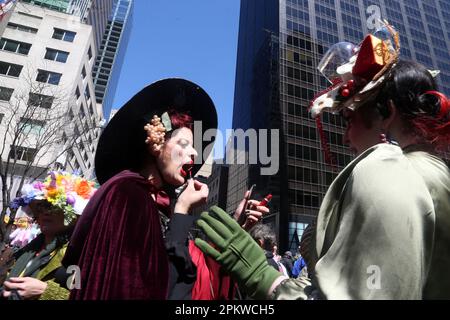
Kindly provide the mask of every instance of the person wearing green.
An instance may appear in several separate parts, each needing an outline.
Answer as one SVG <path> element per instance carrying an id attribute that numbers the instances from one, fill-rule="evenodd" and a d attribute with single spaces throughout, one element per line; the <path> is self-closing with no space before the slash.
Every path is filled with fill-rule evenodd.
<path id="1" fill-rule="evenodd" d="M 348 122 L 344 139 L 358 155 L 335 179 L 326 194 L 319 210 L 315 234 L 311 240 L 309 249 L 314 270 L 309 278 L 288 279 L 269 267 L 260 248 L 224 211 L 216 207 L 201 215 L 198 224 L 216 248 L 196 238 L 197 245 L 222 265 L 254 297 L 260 299 L 450 299 L 450 254 L 450 239 L 450 169 L 439 156 L 440 152 L 450 150 L 450 100 L 437 90 L 433 74 L 420 64 L 399 60 L 398 34 L 387 24 L 377 37 L 370 34 L 357 50 L 346 44 L 329 48 L 334 51 L 323 58 L 329 61 L 342 53 L 342 49 L 349 48 L 348 60 L 336 70 L 336 64 L 328 69 L 334 71 L 334 75 L 328 74 L 334 85 L 313 101 L 311 112 L 317 116 L 325 110 L 341 113 Z M 385 56 L 374 59 L 380 52 Z M 336 74 L 341 78 L 340 82 L 335 79 Z M 321 63 L 323 71 L 328 67 Z"/>

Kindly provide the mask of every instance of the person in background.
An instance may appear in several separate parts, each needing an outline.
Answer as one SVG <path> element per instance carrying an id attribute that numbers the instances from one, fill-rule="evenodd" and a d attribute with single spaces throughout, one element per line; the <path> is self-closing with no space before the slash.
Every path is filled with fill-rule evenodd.
<path id="1" fill-rule="evenodd" d="M 300 254 L 293 266 L 292 275 L 293 278 L 297 278 L 301 273 L 304 268 L 306 267 L 306 263 L 304 259 Z"/>
<path id="2" fill-rule="evenodd" d="M 25 185 L 22 190 L 23 195 L 13 200 L 13 208 L 20 206 L 33 217 L 39 226 L 41 233 L 27 245 L 17 250 L 14 254 L 15 261 L 11 268 L 3 285 L 1 293 L 4 298 L 16 300 L 22 299 L 65 300 L 69 298 L 69 291 L 66 286 L 68 277 L 61 262 L 67 248 L 68 242 L 77 221 L 88 201 L 96 192 L 95 183 L 78 176 L 63 172 L 54 171 L 42 182 Z"/>
<path id="3" fill-rule="evenodd" d="M 281 260 L 281 263 L 286 267 L 287 273 L 290 276 L 288 277 L 292 277 L 292 271 L 294 263 L 294 259 L 291 251 L 286 251 L 283 256 Z"/>
<path id="4" fill-rule="evenodd" d="M 276 237 L 275 233 L 271 227 L 266 224 L 259 223 L 254 226 L 249 230 L 249 234 L 259 245 L 264 251 L 268 264 L 274 268 L 275 270 L 279 270 L 279 266 L 274 254 L 276 245 Z"/>

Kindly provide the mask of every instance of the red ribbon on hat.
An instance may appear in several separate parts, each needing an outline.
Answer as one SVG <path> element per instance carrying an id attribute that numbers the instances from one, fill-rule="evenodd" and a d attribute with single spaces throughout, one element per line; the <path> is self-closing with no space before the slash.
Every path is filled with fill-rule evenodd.
<path id="1" fill-rule="evenodd" d="M 443 93 L 436 91 L 428 91 L 424 93 L 426 94 L 430 94 L 435 96 L 439 99 L 440 103 L 440 109 L 438 115 L 439 118 L 443 118 L 449 115 L 450 113 L 450 101 Z"/>

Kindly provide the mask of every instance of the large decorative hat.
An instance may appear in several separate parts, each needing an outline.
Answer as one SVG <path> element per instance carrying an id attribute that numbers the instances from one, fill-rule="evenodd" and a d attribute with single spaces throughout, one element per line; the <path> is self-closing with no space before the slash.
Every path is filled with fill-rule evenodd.
<path id="1" fill-rule="evenodd" d="M 76 215 L 81 215 L 89 200 L 96 191 L 95 183 L 79 176 L 65 172 L 57 171 L 52 171 L 43 182 L 38 181 L 31 184 L 24 185 L 21 191 L 22 195 L 11 202 L 11 209 L 18 209 L 20 206 L 25 212 L 31 216 L 35 216 L 36 212 L 33 212 L 32 205 L 37 202 L 47 202 L 54 207 L 62 210 L 64 214 L 64 223 L 67 227 L 76 217 Z"/>
<path id="2" fill-rule="evenodd" d="M 326 111 L 337 113 L 344 108 L 356 109 L 378 92 L 382 84 L 388 77 L 391 70 L 398 60 L 400 51 L 399 34 L 386 20 L 381 27 L 372 34 L 367 35 L 360 45 L 358 46 L 348 42 L 341 42 L 332 46 L 323 57 L 318 66 L 319 71 L 332 83 L 332 86 L 317 95 L 311 103 L 311 113 L 314 118 L 318 116 L 321 112 Z"/>
<path id="3" fill-rule="evenodd" d="M 170 118 L 166 117 L 169 109 L 182 113 L 187 113 L 196 121 L 200 121 L 202 126 L 202 135 L 207 129 L 217 129 L 217 115 L 215 107 L 210 97 L 200 86 L 187 80 L 175 78 L 171 78 L 158 81 L 146 87 L 129 100 L 113 117 L 104 130 L 99 140 L 95 160 L 95 170 L 98 181 L 102 184 L 119 172 L 126 169 L 139 169 L 147 158 L 148 148 L 145 142 L 147 137 L 144 127 L 155 115 L 161 119 L 166 128 L 170 125 Z M 200 161 L 196 161 L 192 172 L 193 176 L 200 168 L 208 156 L 202 152 L 211 142 L 201 140 L 202 146 L 194 144 L 198 154 L 202 156 Z M 199 139 L 194 137 L 194 141 L 200 141 Z M 212 151 L 207 149 L 207 153 Z M 194 135 L 197 133 L 195 129 Z"/>

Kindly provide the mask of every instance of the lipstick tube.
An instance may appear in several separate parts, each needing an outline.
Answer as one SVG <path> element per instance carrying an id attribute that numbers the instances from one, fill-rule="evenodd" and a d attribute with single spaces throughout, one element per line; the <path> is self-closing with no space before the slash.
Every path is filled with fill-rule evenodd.
<path id="1" fill-rule="evenodd" d="M 272 198 L 272 194 L 268 194 L 258 205 L 259 206 L 267 206 L 269 202 L 270 202 Z"/>

